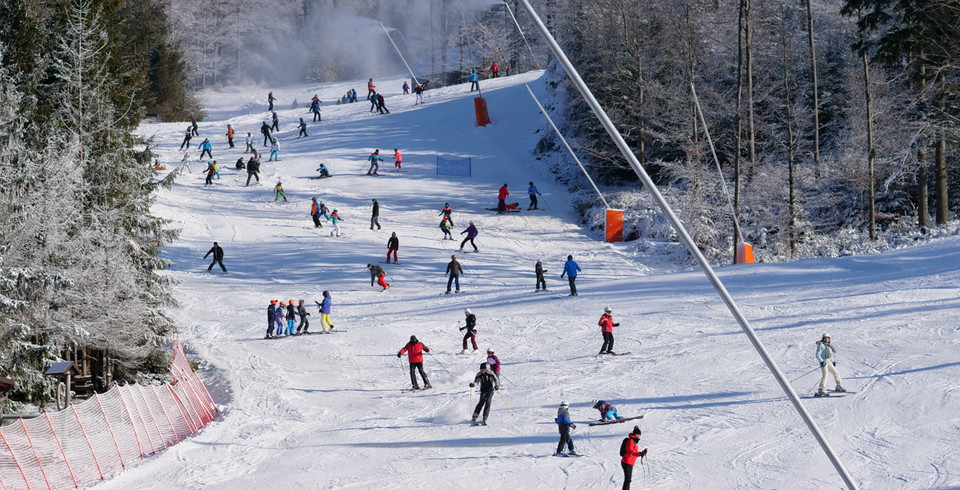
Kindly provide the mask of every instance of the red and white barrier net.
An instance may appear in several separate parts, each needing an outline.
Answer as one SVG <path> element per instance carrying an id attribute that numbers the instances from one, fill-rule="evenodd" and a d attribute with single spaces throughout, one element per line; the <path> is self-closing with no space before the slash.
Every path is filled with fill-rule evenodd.
<path id="1" fill-rule="evenodd" d="M 179 340 L 173 340 L 173 356 L 170 371 L 174 379 L 172 384 L 115 386 L 109 391 L 58 412 L 46 412 L 37 418 L 20 420 L 13 424 L 0 428 L 0 489 L 44 489 L 74 488 L 102 479 L 194 434 L 217 416 L 218 409 L 197 374 L 190 368 Z"/>

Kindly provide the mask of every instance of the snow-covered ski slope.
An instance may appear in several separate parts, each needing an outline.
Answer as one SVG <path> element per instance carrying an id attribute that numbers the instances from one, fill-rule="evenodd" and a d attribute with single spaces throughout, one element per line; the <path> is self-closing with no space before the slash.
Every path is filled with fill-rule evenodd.
<path id="1" fill-rule="evenodd" d="M 337 106 L 329 102 L 353 86 L 363 98 L 365 81 L 275 90 L 281 119 L 281 162 L 263 162 L 262 186 L 243 187 L 246 174 L 233 169 L 249 129 L 260 147 L 259 124 L 266 116 L 266 89 L 230 89 L 203 95 L 211 117 L 200 125 L 201 137 L 211 137 L 223 177 L 205 189 L 200 164 L 160 194 L 154 210 L 182 230 L 181 239 L 166 249 L 179 307 L 171 310 L 224 415 L 196 436 L 107 481 L 105 488 L 618 488 L 621 481 L 618 448 L 632 424 L 591 427 L 593 398 L 611 400 L 624 416 L 643 414 L 641 446 L 649 448 L 647 473 L 639 465 L 633 475 L 635 488 L 839 488 L 843 484 L 700 271 L 675 272 L 663 258 L 638 255 L 629 244 L 610 245 L 578 223 L 565 192 L 531 153 L 543 120 L 520 82 L 528 82 L 543 99 L 549 87 L 533 73 L 482 82 L 493 124 L 477 129 L 467 84 L 428 92 L 427 104 L 414 107 L 414 95 L 399 96 L 402 79 L 377 80 L 392 115 L 372 115 L 366 102 Z M 858 393 L 844 398 L 803 400 L 862 488 L 944 488 L 960 486 L 960 368 L 957 311 L 960 306 L 960 240 L 952 238 L 877 256 L 719 267 L 719 274 L 797 390 L 808 395 L 816 388 L 814 344 L 825 331 L 832 334 L 845 387 Z M 477 314 L 481 352 L 492 346 L 503 363 L 504 397 L 495 396 L 488 427 L 471 427 L 468 385 L 484 355 L 459 355 L 465 307 Z M 333 322 L 347 333 L 264 340 L 268 301 L 305 298 L 311 307 L 311 331 L 320 331 L 316 305 L 324 289 L 334 296 Z M 435 389 L 401 395 L 410 385 L 406 363 L 395 354 L 413 334 L 433 350 L 424 363 Z M 440 241 L 438 213 L 446 201 L 454 208 L 455 236 L 472 220 L 479 228 L 479 253 L 457 253 L 458 242 Z M 578 458 L 552 458 L 559 435 L 553 420 L 560 400 L 569 401 Z M 174 169 L 185 124 L 143 125 Z M 328 237 L 330 225 L 315 231 L 308 214 L 313 195 L 340 211 L 344 237 Z M 473 157 L 473 178 L 435 178 L 434 154 Z M 618 322 L 615 350 L 632 355 L 597 358 L 601 341 L 597 321 L 608 304 Z M 310 138 L 297 140 L 295 124 L 314 92 L 324 99 L 323 123 L 310 125 Z M 445 295 L 444 268 L 453 252 L 463 262 L 462 294 Z M 578 297 L 569 297 L 559 274 L 568 253 L 582 265 Z M 505 181 L 524 212 L 500 216 L 484 209 L 496 205 L 496 192 Z M 207 272 L 203 255 L 215 240 L 223 246 L 229 275 Z M 393 287 L 383 293 L 370 285 L 366 263 L 382 264 Z M 535 181 L 550 209 L 527 213 L 526 183 Z M 383 264 L 390 232 L 400 236 L 400 265 Z M 544 260 L 550 292 L 534 293 L 535 260 Z M 378 147 L 385 158 L 379 177 L 367 176 L 365 158 Z M 380 200 L 382 231 L 369 231 L 372 197 Z M 319 161 L 326 163 L 336 177 L 309 181 Z M 237 151 L 225 150 L 226 123 L 237 129 Z M 404 173 L 391 173 L 394 146 L 404 152 Z M 281 179 L 290 203 L 274 203 L 272 186 Z M 288 109 L 294 97 L 301 109 Z"/>

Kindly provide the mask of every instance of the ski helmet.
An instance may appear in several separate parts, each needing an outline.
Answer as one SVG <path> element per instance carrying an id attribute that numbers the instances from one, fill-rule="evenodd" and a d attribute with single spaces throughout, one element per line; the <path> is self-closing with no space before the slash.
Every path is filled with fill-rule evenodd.
<path id="1" fill-rule="evenodd" d="M 415 335 L 411 335 L 410 340 L 412 342 L 416 342 L 417 340 L 416 336 Z"/>
<path id="2" fill-rule="evenodd" d="M 830 335 L 827 333 L 825 333 L 822 335 L 822 339 L 829 338 L 830 338 Z"/>
<path id="3" fill-rule="evenodd" d="M 275 304 L 274 305 L 278 303 L 278 300 L 274 299 L 272 301 L 271 299 L 271 304 Z"/>
<path id="4" fill-rule="evenodd" d="M 481 363 L 480 366 L 480 370 L 486 370 L 488 366 L 487 363 Z"/>
<path id="5" fill-rule="evenodd" d="M 597 408 L 601 406 L 604 402 L 603 400 L 594 400 L 593 403 L 592 407 L 595 408 Z"/>
<path id="6" fill-rule="evenodd" d="M 493 348 L 488 348 L 487 351 L 488 354 L 492 354 L 495 352 L 491 349 Z"/>
<path id="7" fill-rule="evenodd" d="M 569 407 L 568 402 L 564 401 L 561 401 L 560 403 L 560 407 Z"/>
<path id="8" fill-rule="evenodd" d="M 605 307 L 603 311 L 608 313 L 612 312 L 612 309 L 609 307 Z"/>
<path id="9" fill-rule="evenodd" d="M 283 307 L 285 306 L 285 302 L 281 301 L 280 300 L 279 306 Z"/>
<path id="10" fill-rule="evenodd" d="M 471 310 L 468 308 L 463 311 L 467 314 L 471 314 Z"/>

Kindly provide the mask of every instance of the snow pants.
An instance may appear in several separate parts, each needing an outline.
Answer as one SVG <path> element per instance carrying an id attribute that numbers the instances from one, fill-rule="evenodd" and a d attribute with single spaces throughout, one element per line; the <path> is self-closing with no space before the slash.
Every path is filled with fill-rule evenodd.
<path id="1" fill-rule="evenodd" d="M 199 159 L 203 159 L 205 154 L 206 155 L 209 156 L 212 160 L 212 154 L 210 149 L 203 149 L 199 158 Z"/>
<path id="2" fill-rule="evenodd" d="M 422 361 L 417 363 L 410 363 L 409 367 L 410 371 L 410 376 L 413 389 L 414 388 L 419 389 L 418 381 L 416 375 L 417 370 L 423 380 L 425 386 L 429 386 L 430 383 L 424 371 L 422 365 Z"/>
<path id="3" fill-rule="evenodd" d="M 477 81 L 472 81 L 470 91 L 479 90 L 479 85 Z"/>
<path id="4" fill-rule="evenodd" d="M 607 353 L 611 352 L 614 344 L 614 338 L 612 332 L 602 332 L 603 342 L 600 353 Z"/>
<path id="5" fill-rule="evenodd" d="M 467 350 L 467 345 L 468 339 L 471 341 L 473 350 L 476 351 L 478 350 L 478 346 L 476 342 L 476 330 L 467 330 L 467 332 L 463 338 L 463 347 L 462 345 L 463 350 Z"/>
<path id="6" fill-rule="evenodd" d="M 541 274 L 537 274 L 536 281 L 536 287 L 539 292 L 542 286 L 543 291 L 547 289 L 544 276 L 541 272 Z"/>
<path id="7" fill-rule="evenodd" d="M 457 274 L 453 274 L 449 276 L 447 286 L 446 293 L 451 293 L 451 285 L 455 282 L 456 288 L 456 292 L 460 292 L 459 275 Z"/>
<path id="8" fill-rule="evenodd" d="M 375 215 L 371 217 L 371 224 L 370 228 L 372 231 L 375 225 L 379 231 L 381 229 L 381 225 L 379 223 L 379 216 Z"/>
<path id="9" fill-rule="evenodd" d="M 340 236 L 340 228 L 338 223 L 334 221 L 333 226 L 334 228 L 332 232 L 331 231 L 331 235 Z"/>
<path id="10" fill-rule="evenodd" d="M 377 278 L 377 284 L 384 288 L 385 288 L 389 287 L 389 283 L 386 282 L 385 277 L 385 272 L 384 274 L 380 274 Z"/>
<path id="11" fill-rule="evenodd" d="M 254 172 L 250 173 L 249 171 L 248 173 L 248 177 L 246 182 L 246 186 L 249 186 L 251 178 L 252 177 L 256 178 L 256 180 L 259 184 L 259 178 L 258 173 Z"/>
<path id="12" fill-rule="evenodd" d="M 277 150 L 271 150 L 268 160 L 269 161 L 279 161 L 279 151 Z"/>
<path id="13" fill-rule="evenodd" d="M 254 150 L 252 143 L 253 142 L 247 142 L 246 145 L 245 153 L 252 153 Z"/>
<path id="14" fill-rule="evenodd" d="M 329 314 L 325 313 L 321 313 L 321 327 L 324 332 L 326 332 L 328 327 L 333 330 L 334 325 L 330 319 Z"/>
<path id="15" fill-rule="evenodd" d="M 398 261 L 397 254 L 398 249 L 396 248 L 388 248 L 387 257 L 387 262 L 391 262 L 390 261 L 391 252 L 393 255 L 393 261 L 396 262 Z"/>
<path id="16" fill-rule="evenodd" d="M 308 135 L 305 127 L 301 127 L 299 133 L 298 137 L 307 137 Z"/>
<path id="17" fill-rule="evenodd" d="M 320 220 L 320 215 L 321 214 L 317 213 L 311 215 L 316 228 L 322 228 L 322 224 Z"/>
<path id="18" fill-rule="evenodd" d="M 378 160 L 372 158 L 371 163 L 371 164 L 368 170 L 368 175 L 378 172 L 379 166 Z"/>
<path id="19" fill-rule="evenodd" d="M 309 323 L 308 316 L 304 314 L 300 316 L 300 320 L 299 324 L 296 329 L 296 333 L 307 333 L 309 327 Z"/>
<path id="20" fill-rule="evenodd" d="M 832 373 L 833 375 L 836 386 L 841 386 L 842 380 L 838 372 L 835 367 L 833 362 L 827 362 L 824 367 L 821 367 L 821 380 L 819 386 L 819 390 L 824 390 L 827 382 L 828 374 Z"/>
<path id="21" fill-rule="evenodd" d="M 222 258 L 218 259 L 214 258 L 212 263 L 210 264 L 208 268 L 208 272 L 211 271 L 214 265 L 219 265 L 224 273 L 228 272 L 222 262 Z"/>
<path id="22" fill-rule="evenodd" d="M 624 475 L 624 480 L 622 490 L 629 490 L 630 488 L 632 477 L 633 465 L 621 461 L 621 465 Z"/>
<path id="23" fill-rule="evenodd" d="M 536 194 L 529 194 L 530 202 L 530 206 L 529 204 L 528 210 L 534 209 L 538 209 L 538 202 Z"/>
<path id="24" fill-rule="evenodd" d="M 556 452 L 559 453 L 563 451 L 564 445 L 566 445 L 569 451 L 574 451 L 574 445 L 572 441 L 570 436 L 569 431 L 560 433 L 560 440 Z"/>
<path id="25" fill-rule="evenodd" d="M 235 147 L 234 144 L 234 140 L 231 136 L 228 140 L 229 148 L 233 149 Z"/>
<path id="26" fill-rule="evenodd" d="M 576 276 L 568 276 L 568 279 L 571 295 L 577 295 L 577 291 L 575 283 L 576 279 Z"/>
<path id="27" fill-rule="evenodd" d="M 284 192 L 281 190 L 277 190 L 275 196 L 275 202 L 281 197 L 283 197 L 284 201 L 287 201 L 287 197 L 286 199 Z"/>
<path id="28" fill-rule="evenodd" d="M 483 421 L 485 424 L 488 418 L 491 406 L 493 391 L 481 391 L 479 401 L 474 410 L 472 418 L 475 422 L 483 408 Z"/>
<path id="29" fill-rule="evenodd" d="M 292 318 L 288 318 L 287 321 L 287 325 L 286 334 L 289 335 L 293 335 L 295 331 L 295 320 Z"/>
<path id="30" fill-rule="evenodd" d="M 277 319 L 276 320 L 276 335 L 278 336 L 283 334 L 283 320 L 279 318 Z"/>
<path id="31" fill-rule="evenodd" d="M 477 251 L 479 250 L 474 242 L 474 238 L 468 236 L 468 237 L 464 239 L 461 243 L 460 248 L 462 250 L 465 244 L 469 241 L 474 250 Z"/>

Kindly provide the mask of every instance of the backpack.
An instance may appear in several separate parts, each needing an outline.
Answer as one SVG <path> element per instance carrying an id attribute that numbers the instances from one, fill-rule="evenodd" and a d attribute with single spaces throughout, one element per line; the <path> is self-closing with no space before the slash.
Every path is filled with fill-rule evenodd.
<path id="1" fill-rule="evenodd" d="M 622 442 L 619 453 L 621 457 L 624 457 L 626 453 L 628 441 L 629 441 L 629 436 L 622 441 Z"/>

